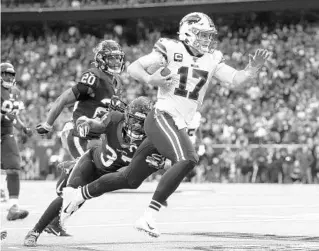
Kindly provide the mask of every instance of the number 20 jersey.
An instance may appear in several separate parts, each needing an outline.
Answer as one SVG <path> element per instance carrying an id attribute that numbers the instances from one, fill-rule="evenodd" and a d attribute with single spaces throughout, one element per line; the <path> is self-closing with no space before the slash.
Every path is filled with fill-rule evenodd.
<path id="1" fill-rule="evenodd" d="M 180 129 L 188 126 L 192 120 L 198 107 L 201 105 L 209 83 L 214 75 L 216 69 L 223 59 L 222 53 L 217 50 L 211 53 L 206 53 L 200 57 L 195 57 L 190 54 L 183 42 L 171 39 L 160 38 L 154 46 L 154 50 L 162 54 L 166 61 L 166 67 L 170 70 L 173 75 L 172 85 L 167 88 L 159 87 L 156 106 L 157 109 L 167 112 L 172 116 L 178 128 Z"/>
<path id="2" fill-rule="evenodd" d="M 74 106 L 73 113 L 73 118 L 74 124 L 79 117 L 84 116 L 91 118 L 102 117 L 104 113 L 107 113 L 112 95 L 118 95 L 120 88 L 120 82 L 118 78 L 113 79 L 113 77 L 103 72 L 96 68 L 91 68 L 83 73 L 80 80 L 77 84 L 79 86 L 74 86 L 73 88 L 83 89 L 86 93 L 88 89 L 83 87 L 89 87 L 93 92 L 89 94 L 83 93 L 78 99 Z M 98 137 L 98 134 L 93 133 L 89 133 L 88 138 Z"/>

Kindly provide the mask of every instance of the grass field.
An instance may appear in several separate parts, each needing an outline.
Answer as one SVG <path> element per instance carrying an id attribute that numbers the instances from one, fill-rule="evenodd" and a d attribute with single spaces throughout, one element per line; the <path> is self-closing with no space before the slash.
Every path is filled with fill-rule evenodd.
<path id="1" fill-rule="evenodd" d="M 124 190 L 120 192 L 111 193 L 94 200 L 88 201 L 68 222 L 67 229 L 74 236 L 70 237 L 58 237 L 44 233 L 38 238 L 38 248 L 28 248 L 23 246 L 23 240 L 26 234 L 34 225 L 46 207 L 55 196 L 55 182 L 34 182 L 28 181 L 21 184 L 21 206 L 30 210 L 30 215 L 24 221 L 9 222 L 5 220 L 7 204 L 1 203 L 1 224 L 8 232 L 8 238 L 0 244 L 3 250 L 78 251 L 105 251 L 112 250 L 125 251 L 146 250 L 150 251 L 161 250 L 173 251 L 192 250 L 206 251 L 213 250 L 319 250 L 319 185 L 279 185 L 257 184 L 183 184 L 170 199 L 168 208 L 163 209 L 158 218 L 158 225 L 162 234 L 160 238 L 154 239 L 136 231 L 133 227 L 135 220 L 141 215 L 148 204 L 156 185 L 155 183 L 146 183 L 137 191 Z"/>

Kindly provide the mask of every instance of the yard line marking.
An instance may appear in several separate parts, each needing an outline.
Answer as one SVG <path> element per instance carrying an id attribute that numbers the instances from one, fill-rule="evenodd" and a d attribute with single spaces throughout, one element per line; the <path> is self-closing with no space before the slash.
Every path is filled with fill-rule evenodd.
<path id="1" fill-rule="evenodd" d="M 158 222 L 157 225 L 166 225 L 187 224 L 209 224 L 228 223 L 245 223 L 252 222 L 250 223 L 259 222 L 268 222 L 289 221 L 295 221 L 293 222 L 300 221 L 313 221 L 313 219 L 297 219 L 293 217 L 287 217 L 285 218 L 267 219 L 243 220 L 228 220 L 206 221 L 189 221 L 167 222 Z M 100 227 L 104 227 L 108 228 L 117 227 L 123 227 L 134 226 L 134 223 L 116 223 L 112 224 L 104 224 L 82 225 L 71 225 L 66 227 L 71 228 L 82 228 L 93 227 L 91 228 Z M 30 229 L 34 226 L 31 226 L 27 227 L 5 228 L 8 230 L 21 230 Z"/>
<path id="2" fill-rule="evenodd" d="M 174 211 L 175 210 L 183 211 L 192 210 L 213 210 L 213 211 L 229 209 L 241 209 L 262 208 L 307 208 L 305 209 L 314 208 L 318 208 L 319 210 L 319 205 L 249 205 L 237 205 L 235 206 L 212 206 L 184 207 L 170 207 L 170 210 Z M 87 213 L 94 212 L 101 212 L 105 213 L 106 212 L 124 212 L 141 211 L 141 208 L 136 208 L 116 209 L 117 208 L 111 209 L 92 209 L 88 208 L 86 209 L 84 208 L 80 211 L 83 212 Z M 42 211 L 32 211 L 33 214 L 41 214 L 44 212 Z"/>

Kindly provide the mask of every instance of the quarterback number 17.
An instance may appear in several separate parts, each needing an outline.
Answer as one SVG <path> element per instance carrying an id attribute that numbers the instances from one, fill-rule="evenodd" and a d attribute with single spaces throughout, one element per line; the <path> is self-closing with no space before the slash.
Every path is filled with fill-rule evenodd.
<path id="1" fill-rule="evenodd" d="M 188 97 L 188 98 L 193 100 L 197 100 L 199 96 L 199 92 L 206 82 L 208 77 L 208 72 L 203 70 L 195 69 L 192 70 L 192 77 L 197 79 L 201 79 L 199 81 L 193 90 L 194 91 L 188 92 L 186 88 L 188 73 L 189 68 L 187 67 L 181 67 L 178 69 L 178 73 L 180 76 L 180 83 L 177 89 L 176 87 L 173 94 L 178 95 L 184 97 Z"/>

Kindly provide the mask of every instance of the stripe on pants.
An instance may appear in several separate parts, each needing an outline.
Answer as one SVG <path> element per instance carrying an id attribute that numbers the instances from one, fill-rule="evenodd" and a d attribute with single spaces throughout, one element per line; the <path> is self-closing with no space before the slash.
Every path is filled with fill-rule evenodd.
<path id="1" fill-rule="evenodd" d="M 78 137 L 73 137 L 74 143 L 75 146 L 77 150 L 81 157 L 83 155 L 85 150 L 83 149 L 80 143 L 80 138 Z"/>
<path id="2" fill-rule="evenodd" d="M 178 137 L 174 130 L 172 129 L 170 125 L 166 119 L 161 113 L 157 113 L 156 109 L 155 111 L 157 115 L 158 116 L 155 116 L 157 122 L 162 130 L 168 138 L 170 142 L 173 147 L 174 152 L 177 158 L 177 161 L 184 160 L 186 160 L 185 159 L 181 145 Z"/>

